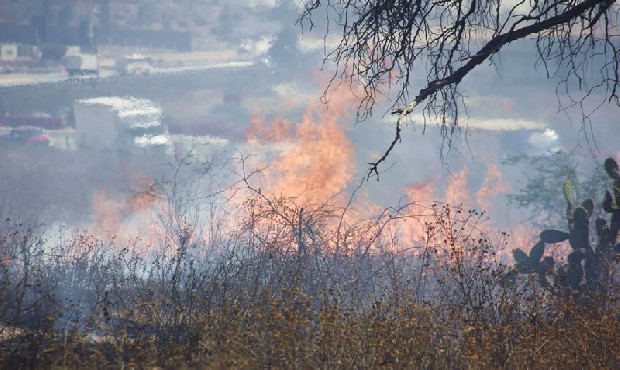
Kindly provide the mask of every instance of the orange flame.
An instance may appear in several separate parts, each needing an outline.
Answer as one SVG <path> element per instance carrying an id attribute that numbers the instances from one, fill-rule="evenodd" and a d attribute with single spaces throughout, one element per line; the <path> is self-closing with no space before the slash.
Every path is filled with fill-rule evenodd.
<path id="1" fill-rule="evenodd" d="M 492 205 L 492 201 L 496 199 L 499 194 L 507 192 L 510 188 L 509 184 L 504 182 L 501 171 L 493 163 L 487 162 L 486 167 L 486 175 L 481 186 L 476 193 L 476 203 L 484 209 L 490 209 Z"/>
<path id="2" fill-rule="evenodd" d="M 157 239 L 155 227 L 152 221 L 152 209 L 158 205 L 159 200 L 155 194 L 155 183 L 151 180 L 143 179 L 143 183 L 133 195 L 123 194 L 111 195 L 107 189 L 103 189 L 94 194 L 91 203 L 93 215 L 92 222 L 85 227 L 93 236 L 103 239 L 114 238 L 126 246 L 132 238 L 138 237 L 149 244 L 154 243 Z"/>
<path id="3" fill-rule="evenodd" d="M 328 106 L 321 104 L 311 104 L 306 110 L 301 121 L 293 126 L 288 120 L 276 119 L 267 125 L 260 114 L 255 113 L 252 118 L 246 136 L 250 144 L 261 144 L 257 149 L 259 154 L 253 165 L 257 168 L 265 166 L 260 187 L 265 194 L 278 197 L 295 197 L 301 204 L 322 202 L 343 191 L 351 180 L 355 169 L 353 161 L 355 153 L 351 141 L 347 136 L 341 120 L 348 118 L 348 109 L 351 105 L 348 101 L 353 98 L 343 93 Z"/>
<path id="4" fill-rule="evenodd" d="M 448 183 L 442 186 L 439 178 L 437 177 L 406 187 L 405 191 L 409 199 L 414 202 L 410 211 L 415 217 L 408 220 L 402 233 L 411 241 L 418 240 L 424 236 L 426 231 L 425 221 L 432 222 L 437 212 L 437 208 L 430 207 L 429 201 L 446 204 L 455 204 L 454 212 L 459 212 L 458 205 L 463 205 L 463 211 L 478 208 L 484 210 L 489 209 L 498 195 L 508 190 L 508 186 L 503 180 L 502 175 L 498 168 L 492 163 L 487 163 L 485 177 L 481 185 L 475 193 L 475 197 L 470 196 L 469 187 L 470 171 L 465 167 L 450 177 Z M 490 233 L 494 231 L 493 224 L 475 226 L 481 231 Z"/>

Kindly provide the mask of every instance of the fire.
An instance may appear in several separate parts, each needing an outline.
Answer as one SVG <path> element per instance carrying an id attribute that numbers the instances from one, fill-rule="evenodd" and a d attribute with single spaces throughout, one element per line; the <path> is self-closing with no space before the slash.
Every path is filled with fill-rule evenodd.
<path id="1" fill-rule="evenodd" d="M 453 204 L 461 204 L 466 208 L 482 210 L 486 211 L 493 207 L 494 202 L 499 195 L 509 190 L 508 184 L 504 182 L 501 172 L 495 165 L 487 162 L 485 176 L 480 186 L 475 193 L 475 197 L 471 197 L 469 189 L 470 185 L 470 172 L 468 168 L 464 167 L 459 171 L 449 177 L 447 184 L 443 185 L 438 177 L 432 178 L 417 184 L 411 185 L 405 188 L 405 192 L 411 201 L 428 200 L 432 200 L 440 203 Z"/>
<path id="2" fill-rule="evenodd" d="M 293 125 L 289 120 L 276 119 L 266 124 L 264 118 L 258 112 L 253 115 L 246 135 L 249 145 L 258 153 L 253 163 L 254 168 L 264 168 L 259 186 L 265 194 L 278 197 L 294 197 L 301 204 L 314 204 L 322 202 L 344 191 L 355 173 L 354 158 L 355 152 L 352 143 L 346 134 L 343 121 L 349 118 L 348 109 L 351 105 L 350 100 L 354 97 L 343 93 L 336 99 L 330 102 L 329 106 L 322 104 L 311 104 L 306 110 L 301 121 Z"/>
<path id="3" fill-rule="evenodd" d="M 495 226 L 490 222 L 486 222 L 481 213 L 493 207 L 494 203 L 499 195 L 507 191 L 509 187 L 503 180 L 500 170 L 493 163 L 487 163 L 485 167 L 485 176 L 480 186 L 475 192 L 475 196 L 470 196 L 471 178 L 470 170 L 466 167 L 453 174 L 447 179 L 447 183 L 441 181 L 440 177 L 435 177 L 416 184 L 411 185 L 405 188 L 405 192 L 412 203 L 409 212 L 416 217 L 410 217 L 403 226 L 402 235 L 412 242 L 422 240 L 430 237 L 427 223 L 432 224 L 442 217 L 446 218 L 447 224 L 442 224 L 445 232 L 457 232 L 463 222 L 471 215 L 470 210 L 477 210 L 473 215 L 481 219 L 472 220 L 476 225 L 469 225 L 480 232 L 492 235 L 495 231 Z"/>
<path id="4" fill-rule="evenodd" d="M 510 189 L 499 168 L 491 162 L 486 162 L 484 178 L 477 189 L 471 189 L 477 182 L 472 181 L 472 172 L 467 166 L 445 177 L 435 176 L 408 186 L 404 190 L 411 203 L 403 212 L 390 214 L 370 199 L 363 189 L 351 200 L 350 189 L 356 173 L 354 146 L 346 131 L 346 124 L 351 121 L 350 111 L 357 100 L 354 93 L 342 89 L 329 92 L 329 105 L 318 102 L 308 105 L 298 123 L 284 118 L 267 119 L 258 109 L 253 112 L 245 135 L 246 141 L 240 150 L 247 159 L 243 164 L 246 178 L 238 184 L 252 188 L 253 192 L 231 190 L 229 204 L 240 221 L 227 223 L 223 232 L 233 234 L 243 227 L 252 228 L 252 236 L 263 232 L 263 241 L 269 241 L 283 250 L 292 250 L 303 244 L 304 230 L 315 228 L 328 237 L 321 241 L 321 248 L 348 248 L 340 238 L 344 228 L 348 228 L 349 245 L 359 244 L 350 237 L 375 241 L 381 239 L 367 236 L 385 232 L 384 240 L 392 239 L 392 247 L 406 249 L 420 241 L 427 229 L 424 221 L 437 221 L 442 204 L 455 204 L 454 212 L 466 212 L 470 209 L 487 210 L 497 204 L 498 197 Z M 162 233 L 154 225 L 153 212 L 165 210 L 152 181 L 142 178 L 143 190 L 136 196 L 111 196 L 104 190 L 93 196 L 94 220 L 90 228 L 105 236 L 118 236 L 139 235 L 155 244 Z M 494 226 L 490 223 L 475 226 L 494 233 Z M 523 230 L 516 229 L 512 234 L 525 234 Z M 287 233 L 281 235 L 280 228 L 287 228 Z M 434 201 L 440 206 L 432 208 Z M 524 247 L 528 243 L 524 242 L 518 246 Z"/>
<path id="5" fill-rule="evenodd" d="M 107 237 L 116 235 L 119 231 L 121 227 L 122 214 L 126 207 L 125 201 L 122 199 L 113 199 L 108 196 L 108 192 L 106 189 L 102 189 L 95 194 L 92 199 L 93 221 L 92 227 L 87 227 L 90 229 L 95 229 L 103 236 Z"/>
<path id="6" fill-rule="evenodd" d="M 476 203 L 483 209 L 490 209 L 492 205 L 491 201 L 496 199 L 499 194 L 506 193 L 510 188 L 509 184 L 505 183 L 503 180 L 501 171 L 493 163 L 487 162 L 486 167 L 486 175 L 481 186 L 476 193 Z"/>
<path id="7" fill-rule="evenodd" d="M 444 197 L 440 200 L 447 203 L 456 204 L 462 204 L 467 206 L 474 207 L 475 205 L 472 200 L 469 194 L 468 189 L 468 179 L 469 171 L 467 167 L 464 167 L 462 170 L 452 176 L 447 187 L 446 188 Z M 437 199 L 432 197 L 428 199 Z"/>
<path id="8" fill-rule="evenodd" d="M 330 91 L 329 105 L 318 102 L 308 105 L 299 121 L 294 123 L 286 119 L 276 118 L 267 123 L 264 116 L 258 111 L 253 113 L 246 135 L 247 141 L 242 150 L 250 154 L 245 164 L 246 173 L 255 173 L 249 180 L 249 186 L 260 191 L 258 196 L 246 193 L 249 197 L 256 196 L 252 202 L 242 199 L 243 203 L 236 204 L 241 208 L 246 207 L 247 224 L 253 229 L 252 233 L 261 234 L 263 239 L 275 243 L 280 250 L 289 251 L 302 248 L 309 243 L 324 250 L 347 252 L 351 247 L 337 236 L 346 228 L 356 239 L 369 230 L 361 226 L 375 206 L 361 191 L 355 198 L 355 206 L 347 207 L 351 195 L 348 191 L 356 172 L 354 146 L 346 132 L 346 124 L 351 121 L 350 109 L 355 106 L 356 97 L 350 90 L 341 88 Z M 312 228 L 321 235 L 310 236 Z"/>
<path id="9" fill-rule="evenodd" d="M 287 140 L 293 137 L 294 132 L 292 124 L 289 120 L 279 118 L 268 124 L 265 123 L 265 118 L 259 111 L 255 111 L 252 115 L 250 119 L 249 127 L 246 132 L 246 140 L 256 140 L 262 144 L 270 143 Z"/>
<path id="10" fill-rule="evenodd" d="M 107 189 L 101 189 L 94 194 L 91 201 L 92 213 L 92 221 L 85 227 L 93 236 L 104 240 L 112 238 L 120 242 L 123 247 L 128 245 L 131 239 L 139 237 L 143 241 L 150 245 L 156 243 L 157 237 L 156 227 L 153 223 L 152 211 L 159 206 L 159 200 L 155 193 L 155 183 L 151 180 L 143 179 L 136 192 L 132 194 L 123 193 L 119 194 L 113 194 Z"/>
<path id="11" fill-rule="evenodd" d="M 309 207 L 320 207 L 328 204 L 338 209 L 347 208 L 341 217 L 320 225 L 336 235 L 337 240 L 343 226 L 355 228 L 366 224 L 369 216 L 381 213 L 382 208 L 369 199 L 363 191 L 359 192 L 352 203 L 347 203 L 349 199 L 348 189 L 355 173 L 353 144 L 347 135 L 343 123 L 350 119 L 348 109 L 354 106 L 354 95 L 346 92 L 330 92 L 331 101 L 329 105 L 309 104 L 301 121 L 293 124 L 290 120 L 278 118 L 268 121 L 257 111 L 253 114 L 246 134 L 247 148 L 257 153 L 249 163 L 250 171 L 260 169 L 261 177 L 252 179 L 253 189 L 260 189 L 260 195 L 266 199 L 288 199 L 293 201 L 286 205 L 287 221 L 293 230 L 295 226 L 290 221 L 309 214 Z M 411 203 L 402 214 L 395 214 L 387 221 L 388 227 L 382 230 L 395 236 L 394 248 L 407 248 L 418 242 L 425 232 L 424 222 L 440 216 L 437 209 L 432 207 L 433 201 L 442 204 L 461 204 L 465 213 L 469 208 L 490 209 L 496 201 L 497 197 L 509 189 L 503 179 L 501 171 L 493 163 L 486 163 L 485 177 L 478 189 L 470 193 L 470 170 L 466 167 L 444 179 L 436 176 L 404 188 Z M 369 226 L 362 229 L 356 229 L 356 235 L 372 232 Z M 341 248 L 340 242 L 336 241 L 322 248 Z M 295 244 L 294 238 L 290 237 L 288 243 Z M 266 221 L 272 227 L 273 218 Z M 382 221 L 374 221 L 378 226 Z"/>

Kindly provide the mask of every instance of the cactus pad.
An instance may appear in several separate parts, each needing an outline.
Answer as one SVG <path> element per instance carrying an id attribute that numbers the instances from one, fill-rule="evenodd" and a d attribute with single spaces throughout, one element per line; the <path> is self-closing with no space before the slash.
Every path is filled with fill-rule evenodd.
<path id="1" fill-rule="evenodd" d="M 562 242 L 568 239 L 570 235 L 567 233 L 562 231 L 556 230 L 550 229 L 552 230 L 544 230 L 544 231 L 540 233 L 540 240 L 545 243 L 548 244 L 552 244 Z"/>
<path id="2" fill-rule="evenodd" d="M 527 255 L 524 251 L 519 248 L 517 248 L 512 251 L 515 261 L 519 264 L 527 264 L 529 259 Z"/>
<path id="3" fill-rule="evenodd" d="M 620 180 L 620 171 L 617 162 L 612 158 L 607 158 L 604 164 L 605 169 L 608 175 L 612 178 L 616 180 Z"/>

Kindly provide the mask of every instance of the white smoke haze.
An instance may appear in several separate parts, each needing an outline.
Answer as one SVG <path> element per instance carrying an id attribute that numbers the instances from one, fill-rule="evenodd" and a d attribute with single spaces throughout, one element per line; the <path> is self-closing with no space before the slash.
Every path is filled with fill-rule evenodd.
<path id="1" fill-rule="evenodd" d="M 559 136 L 554 130 L 548 129 L 543 130 L 545 131 L 540 131 L 534 132 L 530 135 L 529 139 L 529 143 L 536 149 L 535 155 L 550 155 L 563 149 L 558 145 Z"/>
<path id="2" fill-rule="evenodd" d="M 301 367 L 297 358 L 287 366 L 277 366 L 282 353 L 269 350 L 271 343 L 287 342 L 295 353 L 323 351 L 323 339 L 343 333 L 339 345 L 347 346 L 365 328 L 354 323 L 358 314 L 381 343 L 382 362 L 339 362 L 335 367 L 390 367 L 395 346 L 387 346 L 381 331 L 393 324 L 372 326 L 376 317 L 391 320 L 406 312 L 407 330 L 426 334 L 430 347 L 447 332 L 446 351 L 462 336 L 476 350 L 489 348 L 480 339 L 511 338 L 519 323 L 544 323 L 547 306 L 537 311 L 526 294 L 526 274 L 516 277 L 515 293 L 496 302 L 486 297 L 501 293 L 515 263 L 512 251 L 519 247 L 527 254 L 540 236 L 539 212 L 509 202 L 509 196 L 524 189 L 560 200 L 544 210 L 562 221 L 552 228 L 567 230 L 563 186 L 544 186 L 549 179 L 562 185 L 563 177 L 532 171 L 534 159 L 547 164 L 564 157 L 577 166 L 575 178 L 585 181 L 608 155 L 620 160 L 618 106 L 602 105 L 583 126 L 579 109 L 558 110 L 558 101 L 567 101 L 555 81 L 532 67 L 537 62 L 531 39 L 516 42 L 464 78 L 459 90 L 463 98 L 454 137 L 446 138 L 437 117 L 423 116 L 423 104 L 403 120 L 401 139 L 374 175 L 368 164 L 382 157 L 394 138 L 397 120 L 391 95 L 379 96 L 371 116 L 357 120 L 364 89 L 342 80 L 322 58 L 341 41 L 337 30 L 323 39 L 324 20 L 317 18 L 318 34 L 294 25 L 301 0 L 166 1 L 112 0 L 111 8 L 123 9 L 112 22 L 131 26 L 139 14 L 154 21 L 141 28 L 193 33 L 192 53 L 144 47 L 98 45 L 104 73 L 97 77 L 67 79 L 65 74 L 11 76 L 0 59 L 0 121 L 42 113 L 76 125 L 74 103 L 82 99 L 136 96 L 161 106 L 157 135 L 168 138 L 166 150 L 81 146 L 77 128 L 42 131 L 57 144 L 14 140 L 11 128 L 0 128 L 0 298 L 10 297 L 0 304 L 0 361 L 16 351 L 1 352 L 10 346 L 32 347 L 36 358 L 59 356 L 54 367 L 66 367 L 75 358 L 113 357 L 114 369 L 139 352 L 142 340 L 149 344 L 145 355 L 159 358 L 150 363 L 131 362 L 131 366 L 173 368 L 190 358 L 197 367 L 260 367 L 244 360 L 249 353 L 266 358 L 270 367 Z M 155 66 L 147 75 L 121 75 L 114 68 L 115 62 L 134 52 L 150 56 Z M 0 0 L 0 19 L 29 13 L 25 2 Z M 9 319 L 16 291 L 35 303 L 18 320 Z M 414 97 L 428 82 L 420 57 L 407 96 Z M 509 326 L 483 338 L 487 314 Z M 559 264 L 566 260 L 568 246 L 555 245 L 545 250 Z M 227 350 L 220 362 L 207 361 L 217 341 Z M 56 337 L 65 351 L 39 351 Z M 503 340 L 492 356 L 514 350 L 519 351 Z M 44 1 L 57 13 L 71 1 Z M 100 7 L 108 1 L 88 1 L 75 8 Z M 501 1 L 520 10 L 532 1 Z M 331 320 L 343 316 L 344 325 L 331 332 Z M 13 326 L 26 334 L 6 341 Z M 5 289 L 7 272 L 14 274 L 14 288 Z M 533 324 L 523 343 L 526 347 L 539 326 Z M 450 323 L 446 332 L 426 317 Z M 518 305 L 511 317 L 502 312 L 509 305 Z M 168 344 L 182 346 L 179 352 L 163 350 Z M 308 347 L 297 345 L 308 336 L 314 340 Z M 98 126 L 90 129 L 95 138 L 103 136 Z M 576 203 L 591 195 L 580 190 Z M 239 352 L 228 343 L 245 343 Z M 360 349 L 372 349 L 373 343 L 361 343 Z M 439 357 L 434 346 L 427 359 Z M 16 85 L 39 78 L 39 84 Z M 204 353 L 185 356 L 185 349 Z M 90 350 L 101 343 L 101 355 Z M 50 330 L 39 336 L 37 326 Z M 547 330 L 563 329 L 554 322 Z M 246 336 L 245 327 L 258 330 Z M 430 316 L 418 316 L 418 307 Z"/>
<path id="3" fill-rule="evenodd" d="M 248 6 L 253 7 L 262 7 L 273 8 L 278 5 L 282 1 L 280 0 L 247 0 L 246 2 Z"/>
<path id="4" fill-rule="evenodd" d="M 334 48 L 340 40 L 336 33 L 324 38 L 314 33 L 302 33 L 297 29 L 297 45 L 284 45 L 297 47 L 275 64 L 263 66 L 258 61 L 271 55 L 277 31 L 294 24 L 294 13 L 288 18 L 268 19 L 269 11 L 278 7 L 279 1 L 231 1 L 244 28 L 256 27 L 266 32 L 218 43 L 227 43 L 228 49 L 220 51 L 223 61 L 210 62 L 209 68 L 237 68 L 230 83 L 214 86 L 179 88 L 159 101 L 169 120 L 181 127 L 201 128 L 199 133 L 171 134 L 172 141 L 179 143 L 176 155 L 183 155 L 191 143 L 205 144 L 199 151 L 203 159 L 222 149 L 260 158 L 265 169 L 271 165 L 269 158 L 279 158 L 288 153 L 300 154 L 296 161 L 283 161 L 279 167 L 300 166 L 288 169 L 290 173 L 300 174 L 299 168 L 323 169 L 310 166 L 319 153 L 326 166 L 338 167 L 343 147 L 353 165 L 347 168 L 347 181 L 333 185 L 334 189 L 352 191 L 360 182 L 372 203 L 385 207 L 402 202 L 409 188 L 430 182 L 438 192 L 427 192 L 427 200 L 447 201 L 462 196 L 439 194 L 460 176 L 463 180 L 461 190 L 474 200 L 472 207 L 492 207 L 496 225 L 510 227 L 521 220 L 505 215 L 506 193 L 522 187 L 520 169 L 504 165 L 503 160 L 511 154 L 544 155 L 559 151 L 578 152 L 584 158 L 617 155 L 617 107 L 603 106 L 592 117 L 592 126 L 585 142 L 577 114 L 570 113 L 575 122 L 571 124 L 563 113 L 557 113 L 556 81 L 546 79 L 543 72 L 533 70 L 535 56 L 531 51 L 531 41 L 517 41 L 497 58 L 494 66 L 483 65 L 464 80 L 465 103 L 471 111 L 459 118 L 459 126 L 463 131 L 457 145 L 442 158 L 443 143 L 436 127 L 438 119 L 415 113 L 406 119 L 402 142 L 397 145 L 378 181 L 363 182 L 368 163 L 381 156 L 392 139 L 396 117 L 389 114 L 381 101 L 375 110 L 377 115 L 355 125 L 356 100 L 341 98 L 350 93 L 343 90 L 327 95 L 326 116 L 338 116 L 332 136 L 341 132 L 348 142 L 330 142 L 329 135 L 313 132 L 308 144 L 293 134 L 298 123 L 305 122 L 307 107 L 320 105 L 321 96 L 333 72 L 328 64 L 319 71 L 322 52 Z M 14 199 L 5 201 L 5 212 L 26 212 L 37 215 L 48 223 L 63 222 L 77 230 L 89 227 L 102 237 L 112 235 L 114 230 L 133 236 L 148 233 L 148 225 L 154 221 L 151 211 L 139 209 L 132 213 L 125 209 L 109 230 L 100 223 L 93 208 L 93 201 L 104 188 L 108 197 L 101 200 L 106 209 L 122 208 L 131 195 L 130 178 L 141 172 L 142 167 L 101 155 L 94 158 L 78 154 L 71 158 L 46 165 L 34 154 L 26 163 L 14 158 L 1 164 L 4 183 L 2 189 Z M 245 137 L 254 114 L 264 114 L 266 123 L 288 121 L 292 127 L 290 135 L 269 143 Z M 488 201 L 479 202 L 475 194 L 484 188 L 487 179 L 507 184 Z M 411 93 L 424 84 L 424 74 L 414 76 Z M 159 179 L 167 174 L 160 170 L 144 175 L 151 180 Z M 61 168 L 62 179 L 53 178 L 46 188 L 43 184 L 55 175 L 54 168 Z M 332 151 L 317 148 L 319 144 L 333 145 Z M 245 61 L 228 60 L 243 54 Z M 252 11 L 238 10 L 247 4 Z M 428 126 L 425 134 L 421 128 L 425 121 Z M 295 184 L 295 179 L 291 179 L 282 183 Z M 143 94 L 152 94 L 147 87 Z"/>
<path id="5" fill-rule="evenodd" d="M 273 43 L 274 36 L 263 36 L 257 39 L 252 39 L 244 40 L 241 44 L 241 49 L 242 49 L 250 53 L 253 53 L 261 55 L 266 54 Z"/>
<path id="6" fill-rule="evenodd" d="M 321 53 L 325 50 L 333 50 L 338 46 L 340 42 L 340 38 L 335 35 L 329 35 L 325 37 L 314 35 L 316 34 L 305 34 L 300 36 L 298 40 L 300 49 L 301 52 L 307 54 L 319 52 Z"/>
<path id="7" fill-rule="evenodd" d="M 540 130 L 549 127 L 545 122 L 522 119 L 506 118 L 497 118 L 491 119 L 487 118 L 467 117 L 460 117 L 458 123 L 461 128 L 466 129 L 476 129 L 494 131 L 506 131 L 529 130 Z M 408 124 L 412 124 L 418 126 L 426 126 L 441 125 L 441 120 L 437 117 L 426 117 L 421 114 L 411 114 L 402 121 Z M 387 124 L 395 124 L 398 118 L 396 115 L 392 115 L 382 121 Z"/>

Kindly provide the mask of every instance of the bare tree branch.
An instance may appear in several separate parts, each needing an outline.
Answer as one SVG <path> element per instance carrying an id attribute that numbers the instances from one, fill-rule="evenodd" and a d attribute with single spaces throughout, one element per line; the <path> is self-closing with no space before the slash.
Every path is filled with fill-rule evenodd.
<path id="1" fill-rule="evenodd" d="M 424 101 L 423 113 L 425 117 L 437 117 L 444 140 L 448 139 L 448 148 L 452 147 L 451 136 L 458 131 L 459 106 L 463 106 L 458 86 L 466 75 L 487 60 L 493 63 L 492 57 L 507 45 L 517 40 L 533 36 L 540 60 L 550 78 L 557 78 L 571 100 L 571 104 L 560 107 L 583 106 L 583 99 L 603 90 L 606 101 L 617 100 L 618 74 L 620 59 L 617 43 L 619 8 L 616 0 L 523 0 L 519 1 L 505 0 L 352 0 L 344 2 L 335 0 L 305 0 L 299 20 L 302 25 L 307 22 L 311 28 L 316 26 L 312 17 L 321 7 L 325 8 L 329 25 L 335 23 L 343 29 L 340 44 L 326 56 L 325 63 L 334 62 L 338 68 L 331 82 L 347 81 L 352 84 L 361 84 L 366 94 L 359 106 L 358 119 L 371 115 L 377 94 L 386 94 L 382 89 L 386 86 L 396 92 L 392 110 L 398 116 L 394 138 L 381 157 L 370 165 L 369 175 L 378 175 L 378 166 L 385 161 L 401 138 L 403 119 Z M 418 73 L 422 69 L 426 70 L 426 84 L 411 101 L 407 99 L 413 72 Z M 600 80 L 588 85 L 593 79 L 591 71 L 594 58 L 603 61 L 600 67 Z M 569 94 L 570 90 L 578 90 L 583 97 L 576 98 Z M 591 112 L 584 112 L 583 123 L 587 120 Z"/>

